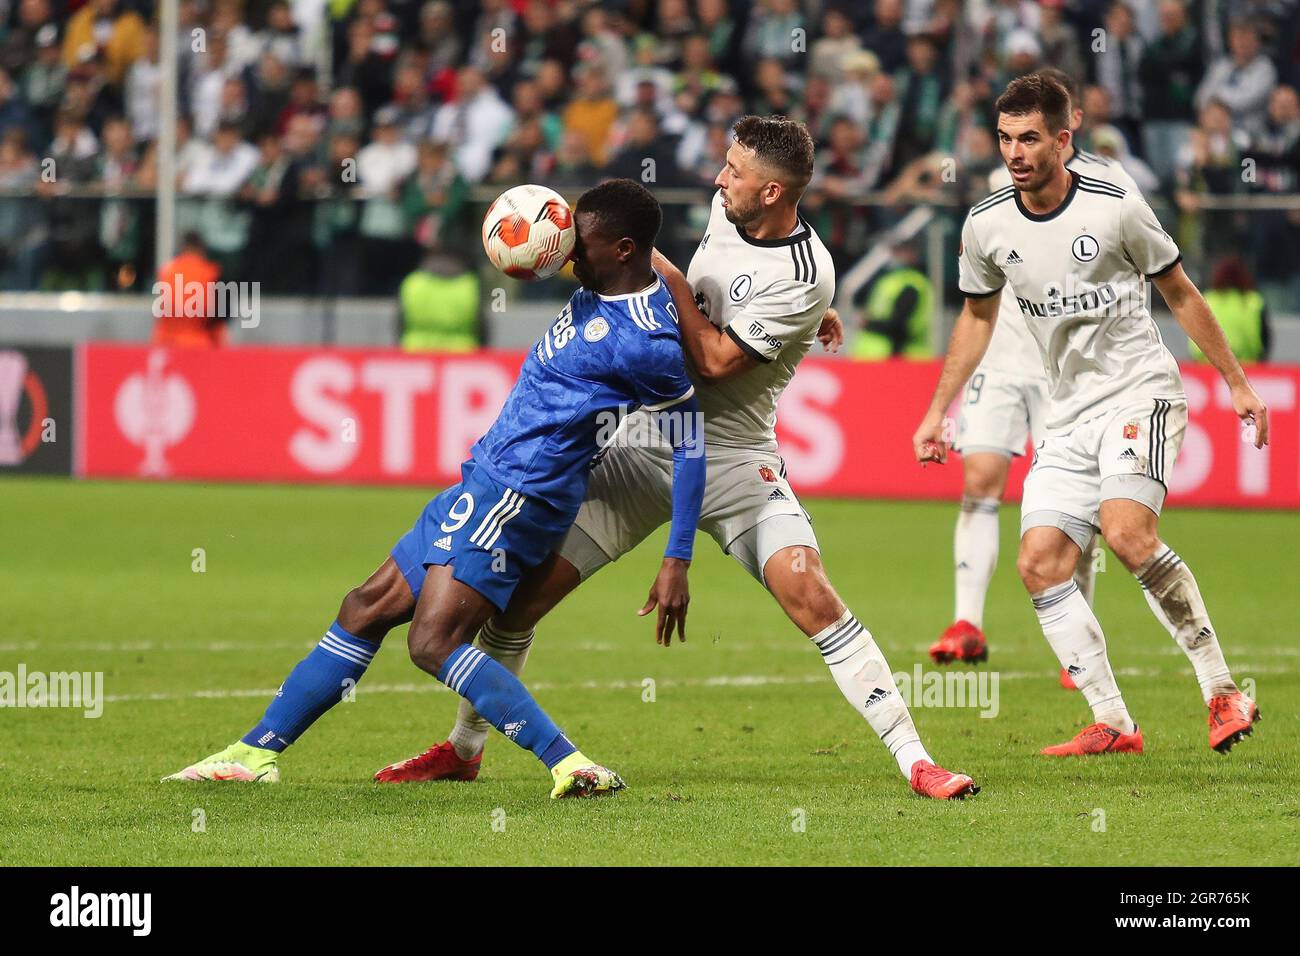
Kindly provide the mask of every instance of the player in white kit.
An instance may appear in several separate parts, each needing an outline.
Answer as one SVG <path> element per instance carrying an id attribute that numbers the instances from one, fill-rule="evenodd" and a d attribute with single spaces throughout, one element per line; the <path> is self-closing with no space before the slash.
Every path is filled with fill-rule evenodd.
<path id="1" fill-rule="evenodd" d="M 1033 74 L 1012 81 L 997 102 L 999 143 L 1013 183 L 972 207 L 964 225 L 959 253 L 959 282 L 967 300 L 953 332 L 935 397 L 913 439 L 920 462 L 946 460 L 943 414 L 986 352 L 1002 295 L 1013 298 L 1036 342 L 1050 381 L 1047 413 L 1024 491 L 1018 568 L 1047 639 L 1093 711 L 1094 722 L 1067 743 L 1043 749 L 1049 755 L 1142 752 L 1142 735 L 1125 706 L 1109 663 L 1101 627 L 1071 574 L 1098 528 L 1110 547 L 1162 610 L 1195 671 L 1207 707 L 1210 746 L 1223 753 L 1250 731 L 1259 714 L 1256 703 L 1236 688 L 1195 580 L 1184 561 L 1157 536 L 1158 517 L 1187 422 L 1187 405 L 1177 365 L 1145 306 L 1145 281 L 1156 285 L 1182 329 L 1199 345 L 1227 383 L 1235 411 L 1253 432 L 1257 448 L 1268 442 L 1268 413 L 1232 353 L 1208 306 L 1182 269 L 1179 251 L 1140 194 L 1064 166 L 1062 156 L 1070 141 L 1068 92 L 1050 77 Z"/>
<path id="2" fill-rule="evenodd" d="M 1048 378 L 1041 354 L 1012 296 L 1003 296 L 988 349 L 967 385 L 962 397 L 953 450 L 962 455 L 963 495 L 954 534 L 955 619 L 928 651 L 936 663 L 984 661 L 989 655 L 983 627 L 985 600 L 999 554 L 999 509 L 1005 490 L 1012 457 L 1023 456 L 1028 439 L 1043 432 L 1048 399 Z M 1065 167 L 1138 193 L 1138 187 L 1117 162 L 1076 148 L 1072 140 L 1062 154 Z M 1084 117 L 1078 83 L 1061 70 L 1046 67 L 1038 72 L 1059 82 L 1071 96 L 1070 133 L 1079 130 Z M 1090 605 L 1095 581 L 1092 544 L 1082 550 L 1073 576 Z M 1001 165 L 989 175 L 989 189 L 998 193 L 1013 183 L 1006 167 Z M 1071 690 L 1076 687 L 1066 670 L 1060 670 L 1060 683 Z M 1152 606 L 1159 619 L 1162 615 L 1157 605 Z"/>
<path id="3" fill-rule="evenodd" d="M 746 117 L 736 124 L 725 167 L 718 174 L 708 226 L 685 276 L 660 255 L 654 262 L 675 297 L 678 316 L 645 315 L 648 322 L 677 321 L 697 387 L 707 451 L 706 491 L 699 526 L 767 589 L 821 653 L 842 693 L 883 740 L 916 793 L 941 799 L 959 798 L 979 791 L 970 777 L 939 768 L 926 752 L 880 648 L 839 597 L 825 573 L 810 520 L 789 483 L 775 437 L 776 402 L 814 340 L 834 294 L 834 267 L 828 251 L 798 211 L 798 201 L 812 174 L 814 143 L 803 125 L 780 117 Z M 482 630 L 479 647 L 511 669 L 521 669 L 538 620 L 590 575 L 632 549 L 669 518 L 671 459 L 656 445 L 622 441 L 616 436 L 592 471 L 586 498 L 573 527 L 556 554 L 521 583 L 508 609 Z M 449 740 L 416 757 L 379 771 L 380 780 L 474 779 L 487 731 L 471 708 L 462 708 Z M 656 434 L 658 429 L 640 427 L 635 414 L 625 421 L 621 435 Z M 658 629 L 666 646 L 673 636 Z"/>

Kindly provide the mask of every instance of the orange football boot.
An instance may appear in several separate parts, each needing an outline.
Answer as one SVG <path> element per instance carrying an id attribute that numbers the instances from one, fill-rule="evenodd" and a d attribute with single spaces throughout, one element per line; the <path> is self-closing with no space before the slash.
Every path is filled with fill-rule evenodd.
<path id="1" fill-rule="evenodd" d="M 950 772 L 928 761 L 918 760 L 912 767 L 910 782 L 912 790 L 920 795 L 940 800 L 963 799 L 967 796 L 976 794 L 981 790 L 968 775 Z"/>
<path id="2" fill-rule="evenodd" d="M 1039 752 L 1043 755 L 1058 756 L 1084 756 L 1111 753 L 1134 753 L 1139 754 L 1143 752 L 1143 740 L 1140 729 L 1136 727 L 1132 733 L 1126 734 L 1108 725 L 1101 723 L 1095 723 L 1081 731 L 1071 740 L 1065 743 L 1046 747 Z"/>
<path id="3" fill-rule="evenodd" d="M 982 662 L 988 660 L 988 648 L 983 632 L 968 621 L 958 620 L 947 628 L 940 637 L 929 649 L 930 656 L 937 664 L 945 664 L 957 661 L 968 663 Z"/>
<path id="4" fill-rule="evenodd" d="M 482 753 L 468 761 L 460 758 L 450 742 L 446 741 L 435 746 L 421 754 L 383 768 L 374 775 L 375 781 L 389 783 L 422 782 L 442 780 L 457 781 L 473 781 L 477 776 L 481 767 Z"/>
<path id="5" fill-rule="evenodd" d="M 1225 754 L 1237 743 L 1252 733 L 1252 724 L 1260 719 L 1259 709 L 1255 701 L 1239 691 L 1229 695 L 1214 696 L 1209 703 L 1209 746 L 1218 753 Z"/>

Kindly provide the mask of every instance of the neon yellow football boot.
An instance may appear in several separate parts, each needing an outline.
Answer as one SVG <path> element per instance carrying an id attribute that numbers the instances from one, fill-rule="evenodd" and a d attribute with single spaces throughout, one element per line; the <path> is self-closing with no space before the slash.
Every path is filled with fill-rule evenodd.
<path id="1" fill-rule="evenodd" d="M 278 783 L 280 778 L 277 762 L 279 753 L 238 742 L 176 773 L 163 778 L 163 782 L 176 780 L 185 781 L 238 782 L 253 783 Z"/>
<path id="2" fill-rule="evenodd" d="M 626 786 L 618 774 L 590 760 L 578 750 L 555 765 L 551 770 L 555 782 L 551 794 L 551 799 L 586 798 L 604 795 L 612 795 Z"/>

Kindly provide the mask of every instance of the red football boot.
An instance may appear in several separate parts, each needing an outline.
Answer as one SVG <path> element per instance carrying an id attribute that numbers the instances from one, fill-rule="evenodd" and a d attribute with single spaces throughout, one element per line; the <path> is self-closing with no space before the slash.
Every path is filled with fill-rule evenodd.
<path id="1" fill-rule="evenodd" d="M 981 630 L 966 620 L 958 620 L 946 629 L 938 640 L 929 649 L 929 654 L 937 664 L 946 664 L 955 661 L 974 663 L 986 661 L 988 657 L 987 643 Z"/>
<path id="2" fill-rule="evenodd" d="M 1143 740 L 1140 729 L 1136 727 L 1132 733 L 1126 734 L 1106 724 L 1096 723 L 1083 730 L 1068 742 L 1047 747 L 1040 751 L 1041 755 L 1062 756 L 1084 756 L 1111 753 L 1132 753 L 1141 754 L 1143 750 Z"/>
<path id="3" fill-rule="evenodd" d="M 1062 668 L 1059 673 L 1059 682 L 1061 687 L 1068 690 L 1077 690 L 1078 688 L 1069 672 L 1067 668 Z"/>
<path id="4" fill-rule="evenodd" d="M 1209 744 L 1217 753 L 1226 754 L 1237 743 L 1252 733 L 1252 725 L 1261 718 L 1255 701 L 1239 691 L 1230 695 L 1214 696 L 1209 703 Z"/>
<path id="5" fill-rule="evenodd" d="M 375 781 L 390 783 L 423 782 L 440 780 L 459 781 L 473 781 L 477 776 L 481 767 L 482 753 L 468 761 L 460 758 L 450 742 L 443 742 L 416 756 L 383 768 L 374 775 Z"/>
<path id="6" fill-rule="evenodd" d="M 918 760 L 912 767 L 910 782 L 912 790 L 922 796 L 943 800 L 954 799 L 963 799 L 967 796 L 976 794 L 981 790 L 968 775 L 950 772 L 928 761 Z"/>

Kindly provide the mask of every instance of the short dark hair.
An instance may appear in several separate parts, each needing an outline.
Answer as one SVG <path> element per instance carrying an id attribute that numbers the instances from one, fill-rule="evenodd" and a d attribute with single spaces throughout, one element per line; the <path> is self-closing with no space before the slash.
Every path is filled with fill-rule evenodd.
<path id="1" fill-rule="evenodd" d="M 806 127 L 801 123 L 780 115 L 764 117 L 749 115 L 738 120 L 733 129 L 735 142 L 754 152 L 758 161 L 779 173 L 788 187 L 797 194 L 801 193 L 811 179 L 814 161 L 814 143 Z"/>
<path id="2" fill-rule="evenodd" d="M 1069 126 L 1071 106 L 1070 93 L 1059 82 L 1041 72 L 1024 75 L 1012 80 L 995 102 L 996 113 L 1017 116 L 1023 116 L 1040 112 L 1050 133 L 1055 134 Z"/>
<path id="3" fill-rule="evenodd" d="M 1036 72 L 1057 82 L 1067 91 L 1071 102 L 1071 109 L 1082 108 L 1082 87 L 1077 78 L 1056 67 L 1042 67 Z"/>
<path id="4" fill-rule="evenodd" d="M 586 191 L 580 196 L 574 214 L 588 214 L 596 218 L 600 231 L 620 238 L 626 236 L 634 241 L 639 251 L 650 251 L 662 224 L 662 211 L 658 201 L 648 189 L 631 179 L 620 178 L 608 180 Z"/>

